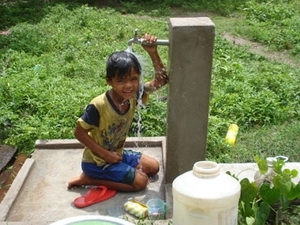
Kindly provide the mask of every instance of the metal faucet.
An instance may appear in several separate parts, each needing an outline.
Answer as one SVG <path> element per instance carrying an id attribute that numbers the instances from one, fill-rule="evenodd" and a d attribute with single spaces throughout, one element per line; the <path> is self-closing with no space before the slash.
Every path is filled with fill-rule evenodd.
<path id="1" fill-rule="evenodd" d="M 135 29 L 134 37 L 128 41 L 128 46 L 132 46 L 132 43 L 139 44 L 147 44 L 143 38 L 138 38 L 138 29 Z M 155 45 L 167 45 L 168 47 L 169 43 L 169 40 L 165 40 L 157 39 L 156 42 L 152 43 Z"/>

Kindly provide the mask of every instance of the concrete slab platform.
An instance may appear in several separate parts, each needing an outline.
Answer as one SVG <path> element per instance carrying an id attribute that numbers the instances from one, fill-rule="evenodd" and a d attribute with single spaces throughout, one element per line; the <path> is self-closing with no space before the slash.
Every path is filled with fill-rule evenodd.
<path id="1" fill-rule="evenodd" d="M 70 178 L 81 173 L 80 165 L 83 146 L 75 140 L 53 140 L 49 141 L 38 141 L 34 152 L 31 159 L 27 159 L 25 163 L 10 189 L 0 205 L 0 220 L 7 224 L 16 224 L 20 223 L 33 224 L 48 224 L 65 218 L 82 215 L 108 215 L 108 209 L 122 205 L 130 198 L 135 198 L 145 203 L 152 198 L 158 198 L 165 199 L 164 184 L 164 169 L 162 165 L 159 175 L 159 180 L 149 184 L 146 190 L 138 192 L 119 192 L 112 198 L 106 201 L 81 209 L 76 208 L 72 203 L 74 199 L 83 195 L 89 190 L 85 188 L 75 188 L 71 190 L 67 190 L 67 183 Z M 144 140 L 141 138 L 133 138 L 127 140 L 126 147 L 150 155 L 155 158 L 163 165 L 163 154 L 164 138 L 155 138 Z"/>
<path id="2" fill-rule="evenodd" d="M 172 216 L 172 184 L 166 184 L 164 176 L 165 172 L 165 137 L 156 137 L 154 138 L 128 138 L 126 144 L 126 148 L 137 150 L 156 158 L 161 164 L 161 169 L 159 173 L 159 180 L 149 184 L 146 190 L 138 192 L 124 193 L 126 192 L 118 192 L 116 196 L 106 201 L 81 209 L 74 207 L 72 203 L 74 199 L 86 193 L 89 190 L 83 187 L 67 190 L 66 186 L 69 179 L 74 176 L 81 173 L 80 163 L 83 146 L 75 140 L 61 140 L 37 141 L 35 151 L 31 158 L 27 159 L 8 192 L 0 204 L 0 225 L 23 225 L 48 224 L 66 218 L 83 215 L 107 215 L 110 208 L 116 208 L 123 205 L 130 198 L 136 198 L 144 203 L 153 198 L 160 198 L 165 200 L 170 207 L 170 210 L 166 217 L 166 220 L 162 220 L 149 223 L 143 220 L 143 224 L 165 225 L 170 224 Z M 240 179 L 247 178 L 252 181 L 257 168 L 256 163 L 242 163 L 238 164 L 220 164 L 222 173 L 229 171 Z M 300 163 L 286 163 L 285 167 L 291 169 L 296 169 L 300 172 Z M 124 212 L 123 218 L 136 224 L 140 221 Z M 300 174 L 299 176 L 292 181 L 300 182 Z"/>

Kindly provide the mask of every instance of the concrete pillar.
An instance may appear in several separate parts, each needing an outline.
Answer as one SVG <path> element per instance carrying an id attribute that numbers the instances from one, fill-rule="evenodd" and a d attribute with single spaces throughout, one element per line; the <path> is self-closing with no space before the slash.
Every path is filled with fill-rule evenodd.
<path id="1" fill-rule="evenodd" d="M 192 18 L 171 18 L 169 24 L 169 39 L 170 43 L 169 54 L 169 60 L 170 73 L 168 103 L 167 131 L 166 154 L 166 183 L 172 183 L 177 176 L 192 169 L 194 163 L 205 159 L 205 155 L 207 132 L 209 104 L 211 77 L 213 49 L 215 30 L 215 25 L 208 17 L 194 17 Z"/>

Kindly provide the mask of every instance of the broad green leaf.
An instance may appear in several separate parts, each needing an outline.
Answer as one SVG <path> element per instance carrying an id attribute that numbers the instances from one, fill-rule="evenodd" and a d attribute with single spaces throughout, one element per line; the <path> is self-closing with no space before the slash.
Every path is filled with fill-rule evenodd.
<path id="1" fill-rule="evenodd" d="M 264 225 L 269 216 L 270 212 L 270 205 L 263 201 L 257 209 L 255 213 L 255 223 L 253 224 L 258 225 Z"/>
<path id="2" fill-rule="evenodd" d="M 300 183 L 299 181 L 297 185 L 292 185 L 292 186 L 291 190 L 287 193 L 287 197 L 289 201 L 290 200 L 300 199 Z"/>
<path id="3" fill-rule="evenodd" d="M 249 225 L 253 225 L 255 221 L 255 218 L 253 217 L 247 217 L 246 220 L 246 224 Z"/>
<path id="4" fill-rule="evenodd" d="M 284 161 L 280 159 L 281 160 L 276 161 L 273 165 L 274 167 L 274 171 L 279 174 L 283 173 L 282 172 L 282 168 L 285 163 Z"/>
<path id="5" fill-rule="evenodd" d="M 283 173 L 287 174 L 292 178 L 293 178 L 297 177 L 298 173 L 299 172 L 295 169 L 291 170 L 287 169 L 285 169 L 284 168 Z"/>
<path id="6" fill-rule="evenodd" d="M 291 178 L 293 178 L 297 177 L 298 173 L 298 171 L 294 169 L 292 170 L 288 169 L 284 169 L 282 172 L 282 173 L 287 175 Z"/>
<path id="7" fill-rule="evenodd" d="M 254 155 L 254 159 L 258 166 L 259 170 L 261 174 L 266 174 L 268 170 L 268 165 L 266 159 L 260 158 L 260 157 L 256 155 L 255 157 Z"/>
<path id="8" fill-rule="evenodd" d="M 241 187 L 241 195 L 240 200 L 247 203 L 248 202 L 252 202 L 256 197 L 258 193 L 258 189 L 257 185 L 253 182 L 250 183 L 249 179 L 245 178 L 244 179 L 240 181 Z"/>
<path id="9" fill-rule="evenodd" d="M 243 202 L 243 201 L 239 203 L 239 214 L 243 216 L 243 218 L 250 217 L 254 217 L 255 213 L 254 214 L 254 210 L 256 206 L 254 205 L 250 202 Z"/>
<path id="10" fill-rule="evenodd" d="M 283 173 L 281 174 L 277 174 L 273 179 L 273 183 L 275 188 L 279 190 L 280 192 L 286 196 L 291 189 L 292 184 L 291 179 L 289 176 L 289 175 Z"/>
<path id="11" fill-rule="evenodd" d="M 279 201 L 280 193 L 280 191 L 274 188 L 271 188 L 269 183 L 263 183 L 260 188 L 260 190 L 259 192 L 263 201 L 271 205 L 274 203 Z"/>

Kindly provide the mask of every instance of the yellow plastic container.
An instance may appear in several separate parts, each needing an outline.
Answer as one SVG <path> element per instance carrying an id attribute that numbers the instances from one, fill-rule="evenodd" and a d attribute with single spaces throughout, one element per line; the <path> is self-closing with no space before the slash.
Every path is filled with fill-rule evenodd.
<path id="1" fill-rule="evenodd" d="M 234 124 L 231 124 L 228 129 L 225 140 L 226 143 L 232 145 L 230 146 L 234 146 L 235 145 L 237 136 L 239 129 L 238 125 Z"/>
<path id="2" fill-rule="evenodd" d="M 177 177 L 172 183 L 173 201 L 173 225 L 194 225 L 198 224 L 205 225 L 237 225 L 238 207 L 238 202 L 239 200 L 241 187 L 239 182 L 228 174 L 220 172 L 220 168 L 217 163 L 209 161 L 201 161 L 194 164 L 193 170 L 185 173 Z"/>
<path id="3" fill-rule="evenodd" d="M 143 219 L 141 218 L 146 218 L 148 215 L 148 211 L 147 206 L 142 203 L 139 202 L 133 199 L 134 200 L 127 201 L 124 205 L 124 207 L 125 211 L 132 215 L 136 216 L 138 218 Z"/>

